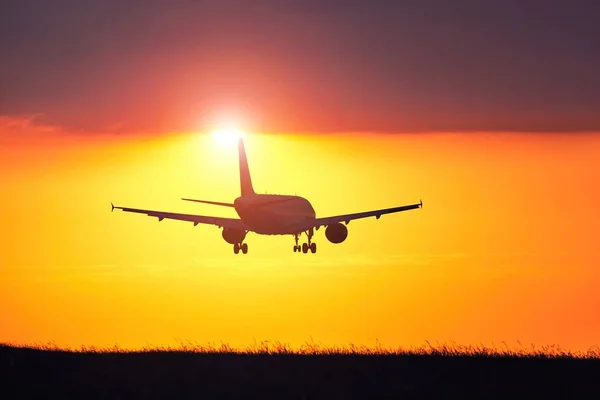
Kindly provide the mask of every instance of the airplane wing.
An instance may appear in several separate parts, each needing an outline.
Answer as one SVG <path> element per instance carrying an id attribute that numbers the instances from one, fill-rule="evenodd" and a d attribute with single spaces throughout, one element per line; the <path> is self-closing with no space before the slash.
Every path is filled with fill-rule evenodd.
<path id="1" fill-rule="evenodd" d="M 422 201 L 419 203 L 396 207 L 376 210 L 356 213 L 320 218 L 310 221 L 307 226 L 303 226 L 301 230 L 307 230 L 311 228 L 315 228 L 317 229 L 322 226 L 326 226 L 343 222 L 347 225 L 352 220 L 353 220 L 371 217 L 376 217 L 378 220 L 382 215 L 417 209 L 422 207 Z"/>
<path id="2" fill-rule="evenodd" d="M 239 219 L 218 217 L 206 216 L 190 214 L 184 214 L 149 210 L 115 206 L 111 202 L 112 212 L 115 208 L 127 212 L 139 213 L 158 218 L 159 222 L 165 219 L 179 220 L 182 221 L 193 222 L 194 226 L 201 224 L 207 224 L 227 228 L 239 230 L 249 230 L 247 226 Z"/>

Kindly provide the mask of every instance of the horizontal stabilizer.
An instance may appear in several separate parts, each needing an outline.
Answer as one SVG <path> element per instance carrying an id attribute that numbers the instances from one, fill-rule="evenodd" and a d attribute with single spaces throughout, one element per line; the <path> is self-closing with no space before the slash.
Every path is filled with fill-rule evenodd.
<path id="1" fill-rule="evenodd" d="M 219 202 L 203 200 L 191 199 L 186 198 L 182 198 L 182 200 L 187 201 L 202 203 L 215 205 L 222 206 L 230 207 L 234 207 L 234 204 L 230 203 Z"/>

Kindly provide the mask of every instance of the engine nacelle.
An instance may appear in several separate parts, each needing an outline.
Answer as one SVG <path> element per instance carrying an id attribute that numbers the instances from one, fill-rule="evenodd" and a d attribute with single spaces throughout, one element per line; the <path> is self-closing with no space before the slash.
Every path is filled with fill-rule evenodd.
<path id="1" fill-rule="evenodd" d="M 222 235 L 223 239 L 227 242 L 231 244 L 233 244 L 242 243 L 247 233 L 247 232 L 243 230 L 239 230 L 228 228 L 223 228 Z"/>
<path id="2" fill-rule="evenodd" d="M 348 234 L 348 229 L 343 223 L 337 223 L 332 225 L 328 225 L 325 231 L 326 238 L 332 243 L 337 244 L 342 243 L 347 238 Z"/>

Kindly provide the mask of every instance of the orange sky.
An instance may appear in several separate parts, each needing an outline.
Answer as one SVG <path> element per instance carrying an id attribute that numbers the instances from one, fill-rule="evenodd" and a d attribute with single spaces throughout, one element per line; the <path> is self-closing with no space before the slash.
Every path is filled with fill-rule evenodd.
<path id="1" fill-rule="evenodd" d="M 593 134 L 430 134 L 248 135 L 246 144 L 254 185 L 258 192 L 298 194 L 312 201 L 318 217 L 424 201 L 424 209 L 349 223 L 349 239 L 341 245 L 328 244 L 322 231 L 317 232 L 318 254 L 300 255 L 292 252 L 293 237 L 248 235 L 250 254 L 236 257 L 216 228 L 110 211 L 110 201 L 127 206 L 234 217 L 234 210 L 182 202 L 180 196 L 230 201 L 239 194 L 236 147 L 219 146 L 209 136 L 196 133 L 143 136 L 95 136 L 87 138 L 27 124 L 13 128 L 5 124 L 0 133 L 1 230 L 0 275 L 0 341 L 23 343 L 53 342 L 59 346 L 114 345 L 129 347 L 176 344 L 178 339 L 201 343 L 222 341 L 239 347 L 257 340 L 278 340 L 296 346 L 313 339 L 327 345 L 374 344 L 376 339 L 386 345 L 422 345 L 425 340 L 466 344 L 557 344 L 576 351 L 595 345 L 600 334 L 599 257 L 595 238 L 600 229 L 597 207 L 600 202 L 600 136 Z"/>

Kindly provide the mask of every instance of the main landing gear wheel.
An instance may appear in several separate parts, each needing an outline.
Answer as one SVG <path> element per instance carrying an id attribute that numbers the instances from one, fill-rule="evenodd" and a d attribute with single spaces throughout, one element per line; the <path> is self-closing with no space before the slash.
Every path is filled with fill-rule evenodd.
<path id="1" fill-rule="evenodd" d="M 309 251 L 314 254 L 317 250 L 316 243 L 312 243 L 312 237 L 314 233 L 312 229 L 305 232 L 308 237 L 308 242 L 306 242 L 301 245 L 298 243 L 299 239 L 300 233 L 294 235 L 295 243 L 293 250 L 295 252 L 307 254 Z"/>
<path id="2" fill-rule="evenodd" d="M 240 250 L 243 254 L 247 254 L 248 252 L 248 247 L 247 243 L 240 243 L 242 244 L 237 243 L 233 245 L 233 250 L 235 254 L 239 254 Z"/>

